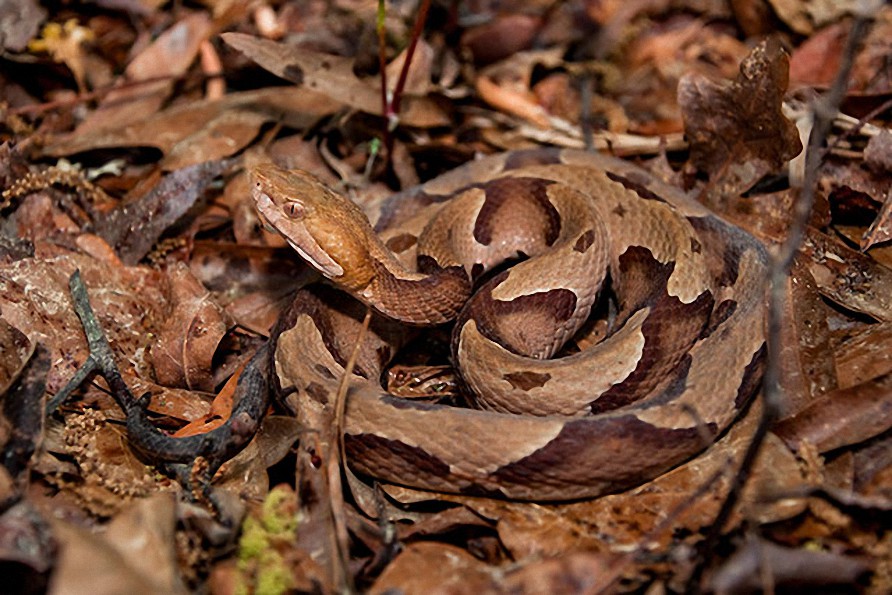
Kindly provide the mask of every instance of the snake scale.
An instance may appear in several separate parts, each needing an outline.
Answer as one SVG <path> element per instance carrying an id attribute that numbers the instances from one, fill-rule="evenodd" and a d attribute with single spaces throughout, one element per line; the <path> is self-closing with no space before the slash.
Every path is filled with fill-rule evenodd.
<path id="1" fill-rule="evenodd" d="M 759 242 L 677 190 L 631 164 L 608 156 L 573 150 L 537 149 L 499 154 L 475 161 L 379 203 L 372 226 L 362 210 L 307 173 L 261 164 L 250 169 L 252 192 L 259 214 L 332 284 L 381 314 L 373 324 L 355 369 L 362 378 L 351 390 L 346 407 L 344 444 L 351 469 L 384 481 L 436 491 L 539 501 L 557 501 L 593 497 L 642 484 L 702 451 L 731 424 L 759 388 L 765 351 L 764 283 L 767 255 Z M 357 307 L 331 308 L 331 289 L 301 294 L 285 317 L 275 359 L 282 386 L 306 406 L 329 407 L 356 336 Z M 415 327 L 453 322 L 451 354 L 471 395 L 469 408 L 410 401 L 385 394 L 377 379 L 395 349 L 393 323 L 394 319 Z M 602 330 L 579 351 L 553 358 L 582 326 Z M 594 325 L 589 319 L 594 304 L 610 304 Z"/>

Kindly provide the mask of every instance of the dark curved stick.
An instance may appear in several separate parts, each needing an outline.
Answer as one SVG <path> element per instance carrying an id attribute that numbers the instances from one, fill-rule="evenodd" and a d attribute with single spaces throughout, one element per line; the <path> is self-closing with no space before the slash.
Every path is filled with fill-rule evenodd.
<path id="1" fill-rule="evenodd" d="M 117 367 L 109 344 L 95 316 L 79 270 L 75 270 L 70 279 L 70 289 L 75 309 L 84 327 L 89 349 L 89 357 L 66 386 L 48 402 L 46 412 L 50 415 L 94 371 L 99 373 L 106 381 L 117 404 L 125 414 L 128 439 L 131 446 L 153 464 L 166 465 L 186 488 L 192 483 L 190 477 L 193 463 L 200 458 L 207 461 L 206 479 L 210 479 L 223 463 L 233 457 L 247 445 L 256 433 L 269 405 L 269 351 L 266 345 L 260 348 L 243 370 L 237 385 L 234 405 L 229 419 L 222 425 L 204 434 L 186 437 L 172 437 L 158 430 L 151 422 L 146 412 L 151 399 L 149 394 L 136 399 L 125 383 Z"/>

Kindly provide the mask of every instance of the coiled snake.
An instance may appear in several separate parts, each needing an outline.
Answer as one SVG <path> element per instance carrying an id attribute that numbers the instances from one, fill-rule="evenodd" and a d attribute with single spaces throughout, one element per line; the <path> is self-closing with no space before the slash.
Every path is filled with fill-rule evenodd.
<path id="1" fill-rule="evenodd" d="M 377 383 L 380 367 L 392 349 L 385 344 L 386 324 L 369 344 L 375 357 L 363 357 L 358 367 L 368 380 L 351 391 L 347 404 L 344 443 L 352 469 L 390 482 L 438 491 L 546 501 L 591 497 L 641 484 L 700 452 L 733 421 L 759 387 L 764 350 L 764 280 L 767 254 L 754 238 L 633 165 L 609 157 L 578 151 L 540 149 L 507 153 L 473 162 L 383 202 L 373 231 L 363 211 L 308 174 L 265 164 L 251 168 L 252 191 L 258 211 L 310 264 L 336 285 L 385 316 L 412 325 L 438 325 L 455 319 L 451 349 L 462 379 L 473 395 L 473 409 L 420 403 L 386 395 Z M 328 407 L 353 338 L 340 336 L 344 314 L 330 314 L 320 298 L 307 295 L 292 311 L 289 354 L 277 357 L 280 375 L 302 398 Z M 605 338 L 573 354 L 549 360 L 586 321 L 606 281 L 615 306 Z M 519 256 L 523 261 L 494 275 L 486 273 Z M 489 278 L 471 294 L 475 280 Z"/>

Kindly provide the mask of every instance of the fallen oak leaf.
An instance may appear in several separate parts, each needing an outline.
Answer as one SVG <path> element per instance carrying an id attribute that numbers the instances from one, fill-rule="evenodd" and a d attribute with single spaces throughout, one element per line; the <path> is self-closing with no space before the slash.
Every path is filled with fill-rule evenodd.
<path id="1" fill-rule="evenodd" d="M 166 319 L 149 351 L 148 358 L 154 369 L 157 381 L 164 386 L 185 386 L 191 389 L 210 392 L 214 390 L 214 381 L 212 361 L 218 344 L 226 332 L 229 322 L 224 310 L 193 274 L 185 263 L 179 263 L 167 270 L 170 283 L 172 313 Z"/>
<path id="2" fill-rule="evenodd" d="M 382 115 L 380 83 L 376 78 L 368 81 L 359 79 L 353 72 L 353 60 L 339 56 L 320 53 L 239 33 L 225 33 L 220 36 L 227 43 L 253 60 L 265 69 L 304 88 L 324 94 L 343 105 L 374 115 Z M 450 125 L 450 120 L 434 101 L 426 97 L 408 95 L 403 97 L 399 117 L 402 124 L 423 128 Z"/>
<path id="3" fill-rule="evenodd" d="M 698 73 L 690 73 L 683 76 L 678 85 L 678 102 L 682 111 L 686 135 L 690 142 L 689 172 L 702 171 L 710 175 L 710 183 L 720 197 L 738 196 L 766 174 L 778 169 L 803 149 L 797 128 L 782 112 L 783 97 L 788 85 L 789 68 L 787 55 L 776 38 L 769 38 L 755 47 L 740 65 L 740 72 L 734 83 L 716 82 Z"/>
<path id="4" fill-rule="evenodd" d="M 774 430 L 791 448 L 798 449 L 800 443 L 806 441 L 814 445 L 821 453 L 861 442 L 883 433 L 892 426 L 892 401 L 889 397 L 892 392 L 892 373 L 854 386 L 835 390 L 823 395 L 797 414 L 776 424 Z"/>
<path id="5" fill-rule="evenodd" d="M 319 119 L 334 112 L 339 106 L 322 94 L 303 89 L 273 87 L 259 90 L 232 93 L 219 100 L 205 100 L 174 106 L 143 119 L 133 120 L 120 127 L 67 135 L 56 139 L 43 150 L 44 155 L 56 157 L 98 149 L 124 147 L 155 147 L 167 157 L 160 164 L 166 171 L 230 156 L 240 150 L 255 138 L 263 124 L 273 120 L 297 129 L 304 129 Z"/>

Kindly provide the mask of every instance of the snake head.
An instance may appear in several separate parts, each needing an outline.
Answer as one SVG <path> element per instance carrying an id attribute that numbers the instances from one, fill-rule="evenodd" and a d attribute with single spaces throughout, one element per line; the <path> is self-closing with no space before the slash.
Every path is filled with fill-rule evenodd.
<path id="1" fill-rule="evenodd" d="M 368 246 L 371 227 L 363 212 L 351 201 L 330 189 L 320 180 L 311 174 L 298 170 L 287 170 L 270 163 L 254 166 L 249 173 L 253 197 L 258 211 L 266 222 L 284 237 L 306 262 L 330 279 L 335 280 L 348 290 L 359 291 L 369 283 L 374 273 Z"/>

